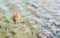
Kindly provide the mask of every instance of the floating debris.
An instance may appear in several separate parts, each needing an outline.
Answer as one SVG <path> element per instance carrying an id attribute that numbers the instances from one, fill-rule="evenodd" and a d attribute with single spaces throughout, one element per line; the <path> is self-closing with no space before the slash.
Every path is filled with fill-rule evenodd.
<path id="1" fill-rule="evenodd" d="M 13 16 L 12 18 L 15 23 L 19 21 L 21 17 L 22 16 L 18 13 L 20 12 L 16 12 Z"/>

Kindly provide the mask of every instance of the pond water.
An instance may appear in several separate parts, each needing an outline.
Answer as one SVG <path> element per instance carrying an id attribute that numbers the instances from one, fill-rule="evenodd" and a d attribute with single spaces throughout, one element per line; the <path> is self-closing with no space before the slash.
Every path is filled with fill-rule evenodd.
<path id="1" fill-rule="evenodd" d="M 9 36 L 9 38 L 60 38 L 60 0 L 0 0 L 0 38 L 7 38 L 5 37 Z M 21 18 L 18 23 L 14 24 L 14 23 L 12 19 L 13 14 L 16 13 L 17 10 L 21 15 Z M 12 33 L 9 31 L 16 32 L 16 35 L 12 35 L 15 33 Z"/>

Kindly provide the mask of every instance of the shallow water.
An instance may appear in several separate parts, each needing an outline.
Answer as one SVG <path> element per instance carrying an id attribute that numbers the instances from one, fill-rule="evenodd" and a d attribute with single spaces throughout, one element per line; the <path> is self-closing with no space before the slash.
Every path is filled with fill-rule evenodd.
<path id="1" fill-rule="evenodd" d="M 4 38 L 8 36 L 10 37 L 8 38 L 42 38 L 40 37 L 45 38 L 50 38 L 48 37 L 53 38 L 60 38 L 60 0 L 0 0 L 0 35 L 1 33 L 0 38 Z M 13 14 L 17 11 L 16 10 L 21 14 L 21 18 L 17 24 L 14 24 L 13 20 L 12 19 Z M 15 33 L 10 33 L 10 31 L 16 32 L 16 35 L 12 35 Z"/>

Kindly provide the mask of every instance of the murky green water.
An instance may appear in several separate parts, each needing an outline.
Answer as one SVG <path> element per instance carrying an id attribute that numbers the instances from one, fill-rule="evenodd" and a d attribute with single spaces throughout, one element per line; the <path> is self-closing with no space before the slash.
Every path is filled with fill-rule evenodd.
<path id="1" fill-rule="evenodd" d="M 60 38 L 60 0 L 0 0 L 0 38 Z M 19 20 L 20 21 L 15 24 L 14 23 L 12 19 L 13 14 L 17 11 L 16 10 L 21 14 L 21 19 Z"/>

